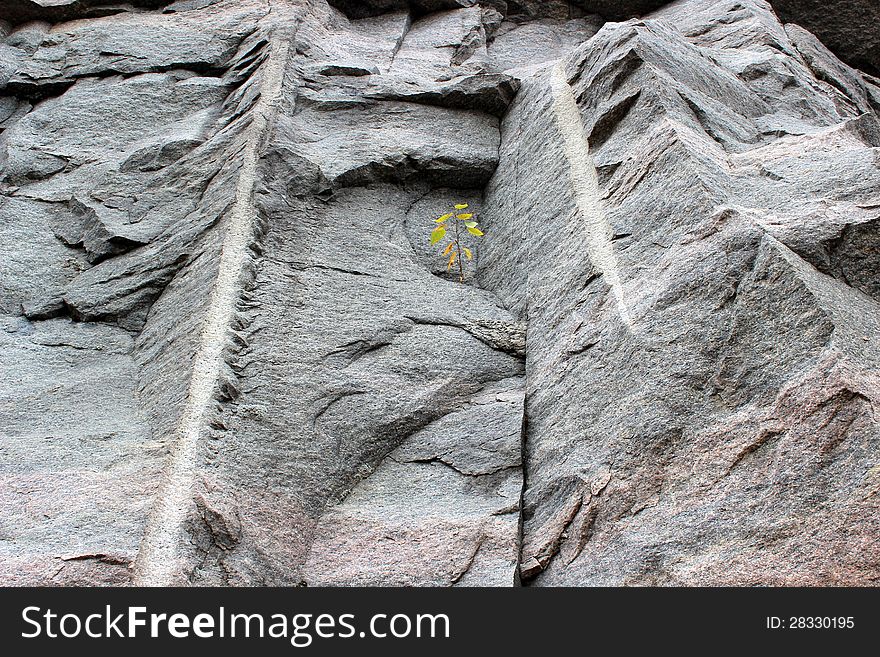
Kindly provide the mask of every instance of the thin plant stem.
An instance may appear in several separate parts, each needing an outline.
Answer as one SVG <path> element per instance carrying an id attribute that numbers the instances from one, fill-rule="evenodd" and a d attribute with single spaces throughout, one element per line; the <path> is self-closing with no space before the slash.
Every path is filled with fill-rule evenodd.
<path id="1" fill-rule="evenodd" d="M 457 253 L 457 257 L 459 269 L 460 277 L 460 283 L 464 282 L 463 266 L 462 259 L 462 252 L 460 242 L 459 225 L 459 221 L 457 216 L 452 218 L 455 223 L 455 245 Z"/>

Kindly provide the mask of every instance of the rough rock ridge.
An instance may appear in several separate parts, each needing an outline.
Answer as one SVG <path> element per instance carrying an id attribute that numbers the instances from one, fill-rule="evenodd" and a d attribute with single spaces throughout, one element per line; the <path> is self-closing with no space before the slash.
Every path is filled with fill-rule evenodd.
<path id="1" fill-rule="evenodd" d="M 442 0 L 198 0 L 129 2 L 12 0 L 0 17 L 0 578 L 3 584 L 310 585 L 873 584 L 880 577 L 878 444 L 880 265 L 880 87 L 874 78 L 843 63 L 803 27 L 782 23 L 764 0 L 617 3 Z M 488 232 L 464 285 L 448 274 L 424 239 L 435 217 L 457 202 L 470 202 Z"/>
<path id="2" fill-rule="evenodd" d="M 481 280 L 528 322 L 526 491 L 524 497 L 523 577 L 541 585 L 832 584 L 875 582 L 878 562 L 877 467 L 877 292 L 878 184 L 876 88 L 839 62 L 806 31 L 780 25 L 765 2 L 677 2 L 644 20 L 610 24 L 566 59 L 523 80 L 523 89 L 504 123 L 501 164 L 486 193 L 487 225 L 495 237 L 483 251 Z"/>

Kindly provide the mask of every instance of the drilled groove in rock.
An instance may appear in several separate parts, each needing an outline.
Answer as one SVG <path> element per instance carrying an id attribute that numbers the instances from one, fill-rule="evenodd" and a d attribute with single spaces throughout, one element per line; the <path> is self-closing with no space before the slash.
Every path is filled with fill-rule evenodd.
<path id="1" fill-rule="evenodd" d="M 594 264 L 603 274 L 614 295 L 619 313 L 625 324 L 632 330 L 633 326 L 626 303 L 617 260 L 612 242 L 612 232 L 605 216 L 597 172 L 590 153 L 589 144 L 576 100 L 562 63 L 553 66 L 551 75 L 552 107 L 555 123 L 563 140 L 564 151 L 567 160 L 572 192 L 581 218 L 585 225 L 589 253 Z"/>
<path id="2" fill-rule="evenodd" d="M 270 41 L 270 54 L 263 71 L 261 97 L 254 111 L 256 116 L 248 129 L 250 133 L 236 190 L 236 199 L 230 216 L 222 249 L 218 277 L 214 285 L 198 351 L 194 358 L 187 402 L 163 486 L 149 522 L 137 563 L 135 581 L 141 586 L 162 586 L 177 583 L 181 576 L 180 535 L 192 502 L 198 467 L 199 447 L 221 372 L 225 345 L 240 293 L 240 280 L 248 258 L 248 245 L 254 233 L 256 210 L 253 201 L 260 146 L 272 124 L 276 104 L 280 95 L 289 52 L 288 40 L 277 38 Z"/>

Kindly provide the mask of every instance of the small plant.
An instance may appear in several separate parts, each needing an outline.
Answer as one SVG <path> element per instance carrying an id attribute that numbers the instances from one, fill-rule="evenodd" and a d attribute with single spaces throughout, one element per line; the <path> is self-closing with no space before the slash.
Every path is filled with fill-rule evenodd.
<path id="1" fill-rule="evenodd" d="M 438 225 L 433 228 L 430 236 L 431 246 L 436 245 L 444 240 L 450 234 L 449 241 L 442 253 L 444 257 L 448 257 L 447 271 L 451 270 L 454 265 L 458 263 L 459 278 L 460 282 L 464 282 L 464 272 L 463 259 L 472 260 L 473 256 L 472 250 L 461 245 L 461 234 L 460 225 L 464 226 L 468 232 L 475 237 L 480 237 L 484 235 L 472 213 L 464 212 L 469 208 L 468 204 L 458 204 L 454 206 L 454 211 L 443 215 L 433 222 Z M 453 228 L 449 230 L 450 222 Z"/>

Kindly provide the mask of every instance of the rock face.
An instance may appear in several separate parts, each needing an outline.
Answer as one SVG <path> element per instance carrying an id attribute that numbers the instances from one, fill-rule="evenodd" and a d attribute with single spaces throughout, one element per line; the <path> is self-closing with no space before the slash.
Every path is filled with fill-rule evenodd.
<path id="1" fill-rule="evenodd" d="M 872 0 L 772 0 L 773 7 L 783 21 L 796 23 L 814 33 L 824 43 L 848 63 L 867 71 L 876 76 L 880 74 L 880 4 Z"/>
<path id="2" fill-rule="evenodd" d="M 11 583 L 384 583 L 512 585 L 517 577 L 525 346 L 524 329 L 488 291 L 448 276 L 424 240 L 434 217 L 464 200 L 476 206 L 498 163 L 499 121 L 519 88 L 515 78 L 491 68 L 487 36 L 500 15 L 475 7 L 417 17 L 406 12 L 352 22 L 322 2 L 221 2 L 172 13 L 126 13 L 56 25 L 27 24 L 11 31 L 4 46 L 3 201 L 2 311 L 6 376 L 2 396 L 5 507 L 1 577 Z"/>
<path id="3" fill-rule="evenodd" d="M 120 3 L 113 0 L 5 0 L 2 19 L 14 23 L 23 23 L 31 21 L 42 21 L 57 22 L 76 19 L 116 14 L 127 9 L 154 9 L 171 4 L 207 4 L 212 0 L 190 0 L 186 2 L 173 3 L 173 0 L 130 0 L 126 3 Z"/>
<path id="4" fill-rule="evenodd" d="M 877 450 L 878 348 L 878 170 L 874 90 L 801 29 L 784 30 L 764 2 L 691 1 L 674 4 L 646 20 L 607 25 L 576 53 L 524 80 L 521 93 L 505 122 L 501 164 L 486 193 L 486 223 L 495 238 L 483 250 L 480 279 L 528 324 L 526 489 L 524 499 L 523 576 L 543 585 L 700 584 L 813 584 L 875 581 L 880 553 L 877 536 Z"/>
<path id="5" fill-rule="evenodd" d="M 388 585 L 476 586 L 632 584 L 871 584 L 880 577 L 878 444 L 880 281 L 880 85 L 843 63 L 803 27 L 782 24 L 763 0 L 681 0 L 640 19 L 604 24 L 602 4 L 446 1 L 204 0 L 118 4 L 15 0 L 0 20 L 0 387 L 0 582 L 5 584 Z M 450 274 L 426 239 L 435 217 L 465 201 L 487 230 L 463 283 Z M 629 17 L 663 3 L 610 3 Z"/>

